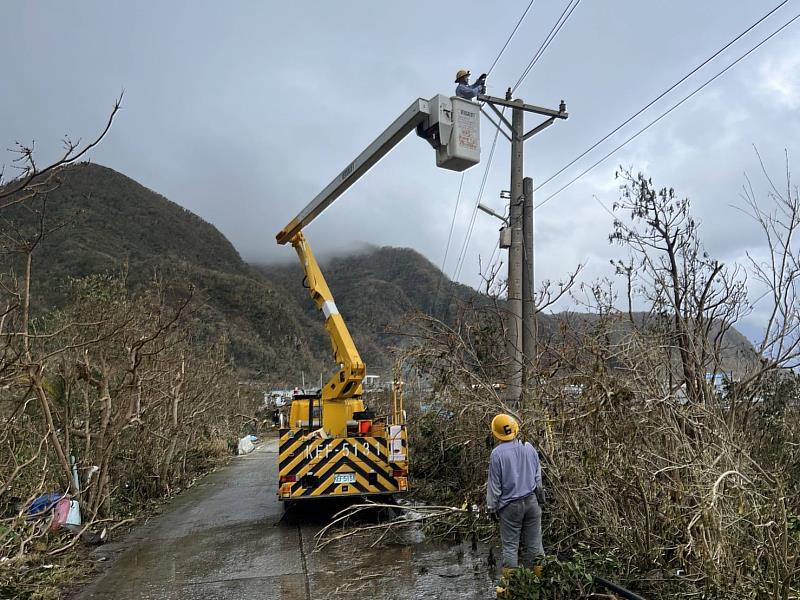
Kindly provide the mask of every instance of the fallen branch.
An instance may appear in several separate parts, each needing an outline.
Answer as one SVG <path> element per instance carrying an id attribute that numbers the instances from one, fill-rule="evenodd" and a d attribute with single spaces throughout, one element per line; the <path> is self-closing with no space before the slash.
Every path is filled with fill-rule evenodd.
<path id="1" fill-rule="evenodd" d="M 480 516 L 474 510 L 445 506 L 429 506 L 423 505 L 407 507 L 403 507 L 393 504 L 388 504 L 370 502 L 351 506 L 335 514 L 331 522 L 319 531 L 315 536 L 315 552 L 322 549 L 331 543 L 370 531 L 380 531 L 384 532 L 371 544 L 373 546 L 380 542 L 390 530 L 401 527 L 440 520 L 446 520 L 455 515 L 461 516 L 465 515 Z M 329 536 L 331 529 L 338 525 L 344 526 L 351 519 L 362 512 L 377 509 L 404 510 L 404 516 L 386 522 L 363 526 L 351 529 L 339 534 Z M 455 525 L 448 530 L 449 533 L 454 529 Z"/>

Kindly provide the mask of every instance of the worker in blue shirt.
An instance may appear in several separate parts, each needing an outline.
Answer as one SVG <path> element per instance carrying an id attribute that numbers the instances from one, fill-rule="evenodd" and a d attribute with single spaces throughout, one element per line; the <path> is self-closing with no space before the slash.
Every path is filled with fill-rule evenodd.
<path id="1" fill-rule="evenodd" d="M 517 568 L 520 541 L 523 547 L 522 565 L 533 570 L 537 575 L 541 574 L 541 567 L 534 564 L 537 556 L 544 556 L 541 527 L 541 506 L 544 502 L 541 469 L 538 453 L 530 443 L 518 440 L 519 425 L 515 419 L 507 414 L 497 414 L 491 422 L 492 435 L 500 442 L 492 451 L 489 464 L 486 503 L 488 512 L 499 522 L 502 551 L 503 575 L 508 576 Z"/>
<path id="2" fill-rule="evenodd" d="M 481 94 L 485 94 L 486 90 L 485 86 L 486 74 L 482 74 L 474 84 L 470 85 L 469 80 L 470 73 L 468 70 L 462 69 L 457 72 L 455 82 L 457 85 L 455 93 L 458 97 L 471 100 Z"/>

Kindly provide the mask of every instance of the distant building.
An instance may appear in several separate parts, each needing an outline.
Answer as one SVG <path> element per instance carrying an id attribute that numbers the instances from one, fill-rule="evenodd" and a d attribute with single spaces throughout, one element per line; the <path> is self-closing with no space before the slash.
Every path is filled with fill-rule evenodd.
<path id="1" fill-rule="evenodd" d="M 724 394 L 726 384 L 732 381 L 732 373 L 716 373 L 709 372 L 705 373 L 705 381 L 712 386 L 715 393 L 720 394 Z"/>
<path id="2" fill-rule="evenodd" d="M 363 379 L 363 384 L 365 388 L 376 388 L 380 386 L 380 375 L 365 375 Z"/>
<path id="3" fill-rule="evenodd" d="M 285 390 L 272 390 L 268 392 L 264 392 L 264 404 L 267 406 L 283 407 L 288 403 L 291 397 L 291 393 Z"/>

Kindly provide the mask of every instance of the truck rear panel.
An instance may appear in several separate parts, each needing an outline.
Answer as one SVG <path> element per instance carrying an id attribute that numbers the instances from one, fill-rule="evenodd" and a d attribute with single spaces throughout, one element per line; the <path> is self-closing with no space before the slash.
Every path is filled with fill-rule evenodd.
<path id="1" fill-rule="evenodd" d="M 363 495 L 391 494 L 408 491 L 408 456 L 406 425 L 394 425 L 386 429 L 385 436 L 362 436 L 321 439 L 302 429 L 281 429 L 279 440 L 279 500 L 286 500 Z"/>

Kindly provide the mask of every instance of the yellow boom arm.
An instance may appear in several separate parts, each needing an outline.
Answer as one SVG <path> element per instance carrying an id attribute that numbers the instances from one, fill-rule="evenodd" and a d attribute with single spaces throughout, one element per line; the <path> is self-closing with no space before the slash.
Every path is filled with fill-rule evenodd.
<path id="1" fill-rule="evenodd" d="M 301 231 L 292 236 L 291 243 L 297 253 L 304 271 L 310 296 L 319 310 L 323 312 L 325 319 L 325 328 L 329 334 L 335 359 L 340 366 L 338 373 L 334 374 L 322 389 L 322 400 L 345 400 L 362 394 L 362 383 L 365 373 L 365 366 L 356 348 L 349 331 L 335 304 L 334 299 L 319 266 L 303 233 Z"/>
<path id="2" fill-rule="evenodd" d="M 305 272 L 310 294 L 316 305 L 325 314 L 325 327 L 330 336 L 335 357 L 340 366 L 339 372 L 331 378 L 322 390 L 322 400 L 350 399 L 361 394 L 365 368 L 347 328 L 339 314 L 328 286 L 302 232 L 313 220 L 411 132 L 415 130 L 435 148 L 437 165 L 451 170 L 462 171 L 478 163 L 480 154 L 479 131 L 479 113 L 477 105 L 466 99 L 437 95 L 429 100 L 418 98 L 295 217 L 275 236 L 279 244 L 290 242 L 297 252 Z"/>

